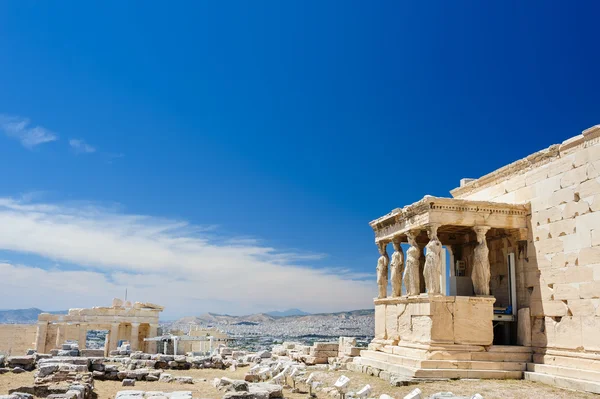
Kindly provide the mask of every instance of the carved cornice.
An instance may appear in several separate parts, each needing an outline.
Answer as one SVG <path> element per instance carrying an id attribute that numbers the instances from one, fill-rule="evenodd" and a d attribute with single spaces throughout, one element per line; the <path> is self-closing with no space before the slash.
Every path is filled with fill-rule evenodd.
<path id="1" fill-rule="evenodd" d="M 526 218 L 530 211 L 528 205 L 489 202 L 427 196 L 420 200 L 403 208 L 397 208 L 386 215 L 369 223 L 375 233 L 376 242 L 387 242 L 404 235 L 411 230 L 424 230 L 433 225 L 473 226 L 478 225 L 500 228 L 526 228 Z"/>

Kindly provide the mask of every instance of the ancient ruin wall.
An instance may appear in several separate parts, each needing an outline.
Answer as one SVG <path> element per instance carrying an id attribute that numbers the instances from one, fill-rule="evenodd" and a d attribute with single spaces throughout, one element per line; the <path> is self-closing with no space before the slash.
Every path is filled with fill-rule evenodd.
<path id="1" fill-rule="evenodd" d="M 476 200 L 485 200 L 509 203 L 531 203 L 531 215 L 528 241 L 517 266 L 519 295 L 519 308 L 529 307 L 531 316 L 532 346 L 569 350 L 600 351 L 600 243 L 600 126 L 596 126 L 585 131 L 580 135 L 509 165 L 451 192 L 457 198 Z"/>
<path id="2" fill-rule="evenodd" d="M 37 325 L 15 324 L 4 324 L 0 326 L 0 354 L 9 355 L 25 355 L 28 349 L 34 348 L 36 339 Z"/>

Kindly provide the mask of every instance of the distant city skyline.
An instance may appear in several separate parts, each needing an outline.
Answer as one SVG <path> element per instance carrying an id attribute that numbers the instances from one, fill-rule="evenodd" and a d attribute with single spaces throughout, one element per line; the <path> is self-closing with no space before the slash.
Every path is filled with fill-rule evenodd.
<path id="1" fill-rule="evenodd" d="M 425 194 L 447 197 L 465 176 L 476 178 L 600 123 L 600 108 L 596 20 L 600 7 L 596 2 L 561 3 L 483 3 L 313 2 L 218 3 L 102 2 L 34 3 L 7 1 L 0 4 L 0 93 L 0 284 L 4 308 L 62 309 L 108 305 L 128 289 L 128 300 L 163 304 L 167 319 L 210 312 L 238 315 L 296 308 L 313 313 L 372 308 L 376 294 L 375 271 L 378 254 L 368 222 L 394 209 L 417 201 Z"/>

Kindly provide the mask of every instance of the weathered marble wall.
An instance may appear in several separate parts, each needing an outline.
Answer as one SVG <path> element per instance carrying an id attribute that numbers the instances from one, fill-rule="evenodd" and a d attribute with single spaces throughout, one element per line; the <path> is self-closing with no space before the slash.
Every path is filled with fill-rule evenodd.
<path id="1" fill-rule="evenodd" d="M 600 125 L 585 131 L 580 135 L 500 169 L 452 192 L 456 198 L 514 203 L 531 203 L 531 223 L 526 249 L 521 255 L 517 265 L 519 308 L 530 307 L 532 346 L 569 350 L 600 351 L 600 250 Z M 527 328 L 520 328 L 521 334 L 527 333 Z"/>
<path id="2" fill-rule="evenodd" d="M 37 325 L 15 324 L 5 324 L 0 326 L 0 354 L 10 355 L 25 355 L 28 349 L 31 349 L 35 347 L 36 334 L 37 330 Z"/>

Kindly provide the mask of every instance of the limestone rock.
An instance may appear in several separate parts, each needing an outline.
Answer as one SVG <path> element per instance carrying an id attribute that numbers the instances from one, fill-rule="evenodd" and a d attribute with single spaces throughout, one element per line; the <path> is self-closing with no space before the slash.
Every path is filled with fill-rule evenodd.
<path id="1" fill-rule="evenodd" d="M 135 386 L 135 379 L 123 379 L 122 384 L 122 386 Z"/>

